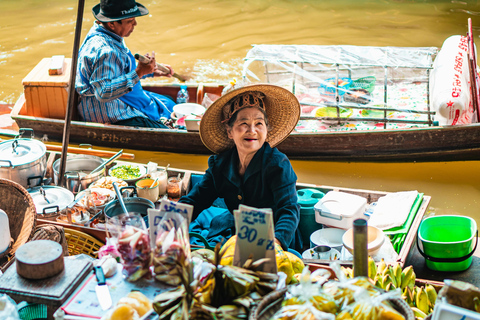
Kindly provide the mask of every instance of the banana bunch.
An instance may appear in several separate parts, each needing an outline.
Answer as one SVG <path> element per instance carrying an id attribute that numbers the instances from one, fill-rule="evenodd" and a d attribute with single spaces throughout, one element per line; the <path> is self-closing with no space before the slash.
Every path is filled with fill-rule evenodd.
<path id="1" fill-rule="evenodd" d="M 430 283 L 420 287 L 416 286 L 411 290 L 407 287 L 402 294 L 402 296 L 404 299 L 410 306 L 415 315 L 416 319 L 423 319 L 433 311 L 436 299 L 437 299 L 437 293 L 434 287 Z"/>
<path id="2" fill-rule="evenodd" d="M 428 283 L 423 287 L 415 286 L 416 276 L 412 266 L 409 266 L 403 269 L 399 263 L 391 264 L 386 264 L 383 259 L 377 264 L 370 256 L 368 259 L 368 275 L 376 287 L 389 291 L 398 288 L 400 288 L 402 292 L 402 297 L 411 307 L 417 319 L 423 319 L 433 311 L 434 305 L 437 297 L 437 293 L 434 287 Z M 353 268 L 341 268 L 347 278 L 353 278 Z"/>

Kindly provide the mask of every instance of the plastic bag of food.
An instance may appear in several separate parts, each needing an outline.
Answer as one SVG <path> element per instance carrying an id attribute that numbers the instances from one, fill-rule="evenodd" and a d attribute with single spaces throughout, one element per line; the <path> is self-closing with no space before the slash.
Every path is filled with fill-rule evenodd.
<path id="1" fill-rule="evenodd" d="M 168 285 L 178 285 L 182 283 L 187 285 L 192 281 L 191 268 L 191 255 L 188 228 L 188 221 L 184 216 L 177 212 L 166 212 L 159 224 L 157 226 L 157 234 L 153 258 L 154 273 L 157 280 Z"/>
<path id="2" fill-rule="evenodd" d="M 149 235 L 141 214 L 131 213 L 116 216 L 108 220 L 109 228 L 111 232 L 113 240 L 120 255 L 123 267 L 123 273 L 128 281 L 136 281 L 142 278 L 151 278 L 150 266 L 152 258 Z"/>
<path id="3" fill-rule="evenodd" d="M 0 319 L 5 320 L 20 320 L 20 318 L 17 310 L 17 306 L 13 299 L 11 299 L 8 295 L 4 294 L 0 294 Z"/>
<path id="4" fill-rule="evenodd" d="M 355 302 L 345 307 L 337 316 L 337 320 L 365 319 L 374 320 L 384 319 L 399 320 L 404 320 L 405 318 L 401 313 L 394 309 L 388 300 L 397 299 L 401 299 L 401 289 L 396 289 L 391 291 L 380 294 L 372 298 L 366 291 L 358 291 Z"/>
<path id="5" fill-rule="evenodd" d="M 322 284 L 329 278 L 330 274 L 327 270 L 319 269 L 310 274 L 309 268 L 304 268 L 298 284 L 289 286 L 280 310 L 275 314 L 273 319 L 321 319 L 326 320 L 335 319 L 335 315 L 338 311 L 338 307 L 333 297 L 329 294 L 323 291 Z"/>

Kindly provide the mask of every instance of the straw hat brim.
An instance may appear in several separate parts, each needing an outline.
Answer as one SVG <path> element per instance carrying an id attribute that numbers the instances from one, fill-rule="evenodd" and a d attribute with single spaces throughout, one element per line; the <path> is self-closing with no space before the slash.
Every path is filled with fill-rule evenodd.
<path id="1" fill-rule="evenodd" d="M 229 92 L 218 99 L 208 108 L 202 118 L 200 125 L 200 136 L 203 143 L 208 149 L 215 153 L 219 153 L 229 149 L 234 146 L 233 140 L 229 139 L 226 130 L 225 124 L 222 123 L 223 117 L 223 106 L 232 99 L 240 94 L 251 91 L 262 92 L 265 96 L 265 109 L 268 119 L 269 129 L 266 140 L 272 148 L 276 146 L 286 139 L 294 129 L 299 119 L 301 110 L 299 102 L 295 96 L 288 90 L 278 86 L 267 84 L 257 84 L 255 85 L 249 85 Z"/>

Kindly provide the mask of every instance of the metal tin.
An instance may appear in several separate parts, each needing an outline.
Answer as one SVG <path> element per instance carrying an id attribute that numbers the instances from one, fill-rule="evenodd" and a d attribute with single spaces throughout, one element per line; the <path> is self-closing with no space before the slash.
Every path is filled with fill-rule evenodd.
<path id="1" fill-rule="evenodd" d="M 69 155 L 67 157 L 65 169 L 65 187 L 76 195 L 79 191 L 87 189 L 89 185 L 104 176 L 105 172 L 105 168 L 93 174 L 89 173 L 105 161 L 101 158 L 96 156 L 86 155 Z M 59 170 L 62 159 L 58 159 L 53 163 L 54 179 L 55 184 L 58 185 L 59 179 Z"/>
<path id="2" fill-rule="evenodd" d="M 25 139 L 17 139 L 5 141 L 0 143 L 0 177 L 16 182 L 28 189 L 30 186 L 39 184 L 45 175 L 47 159 L 46 154 L 46 148 L 43 142 L 32 139 Z"/>
<path id="3" fill-rule="evenodd" d="M 63 210 L 73 201 L 74 201 L 74 197 L 73 193 L 65 188 L 56 186 L 36 186 L 38 187 L 31 188 L 27 190 L 32 197 L 33 201 L 35 205 L 37 214 L 37 218 L 50 219 L 55 219 L 60 213 Z"/>
<path id="4" fill-rule="evenodd" d="M 133 212 L 138 213 L 142 215 L 142 217 L 146 217 L 148 214 L 147 210 L 150 208 L 155 210 L 155 206 L 153 202 L 147 199 L 143 198 L 133 197 L 123 198 L 123 201 L 128 212 Z M 124 213 L 122 209 L 118 199 L 115 199 L 106 204 L 104 210 L 105 216 L 110 218 Z"/>

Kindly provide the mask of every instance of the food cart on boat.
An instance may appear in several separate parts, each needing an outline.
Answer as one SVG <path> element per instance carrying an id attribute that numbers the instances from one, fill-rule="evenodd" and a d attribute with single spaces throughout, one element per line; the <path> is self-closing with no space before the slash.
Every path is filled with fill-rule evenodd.
<path id="1" fill-rule="evenodd" d="M 95 296 L 91 293 L 96 285 L 95 277 L 91 274 L 92 262 L 97 252 L 106 241 L 106 230 L 104 217 L 91 215 L 87 223 L 80 219 L 76 221 L 61 218 L 69 215 L 67 209 L 57 215 L 51 215 L 43 216 L 37 209 L 30 208 L 38 206 L 33 201 L 29 203 L 29 217 L 35 219 L 34 225 L 42 226 L 51 225 L 62 227 L 68 235 L 69 250 L 73 253 L 85 253 L 78 257 L 65 258 L 65 267 L 70 271 L 59 275 L 57 280 L 62 284 L 61 277 L 69 277 L 68 285 L 54 295 L 54 298 L 45 296 L 39 287 L 37 292 L 35 286 L 23 287 L 25 281 L 17 277 L 14 266 L 15 260 L 12 255 L 8 265 L 2 268 L 9 280 L 16 279 L 5 284 L 5 280 L 0 277 L 0 291 L 9 293 L 17 300 L 28 300 L 34 305 L 47 305 L 49 317 L 61 306 L 68 316 L 76 302 L 83 299 L 88 292 L 89 301 L 95 301 Z M 404 270 L 415 257 L 415 240 L 418 228 L 427 210 L 430 197 L 422 194 L 417 194 L 409 211 L 407 224 L 396 230 L 403 229 L 404 233 L 400 232 L 398 237 L 394 232 L 388 236 L 389 241 L 396 242 L 396 248 L 399 258 L 391 264 L 396 265 Z M 390 193 L 384 192 L 331 187 L 325 186 L 304 184 L 298 183 L 298 192 L 305 197 L 314 198 L 319 191 L 324 196 L 330 192 L 341 192 L 352 196 L 364 198 L 366 204 L 372 205 Z M 117 286 L 128 285 L 113 295 L 113 305 L 139 284 L 142 288 L 151 287 L 152 292 L 147 291 L 147 296 L 151 295 L 150 301 L 164 289 L 149 282 L 133 284 L 124 281 L 119 271 L 117 277 L 109 280 Z M 203 173 L 178 169 L 157 167 L 155 171 L 161 171 L 167 169 L 167 176 L 179 178 L 182 182 L 181 193 L 185 194 Z M 320 270 L 332 271 L 330 264 L 334 259 L 347 268 L 352 267 L 352 261 L 338 259 L 337 255 L 320 258 L 310 257 L 302 261 L 311 271 Z M 147 165 L 121 161 L 117 161 L 108 167 L 131 166 L 142 168 L 138 170 L 139 176 L 132 179 L 127 184 L 133 185 L 135 181 L 154 172 L 148 172 Z M 265 301 L 275 301 L 278 311 L 284 298 L 285 290 L 272 296 L 264 296 Z M 435 281 L 416 279 L 415 284 L 420 287 L 429 284 L 439 289 L 444 283 Z M 53 152 L 48 154 L 48 163 L 53 163 L 59 158 L 59 154 Z M 250 310 L 252 315 L 258 315 L 259 309 L 270 309 L 266 307 L 265 302 L 255 309 Z M 303 209 L 312 209 L 305 200 Z M 114 170 L 106 169 L 104 174 L 108 176 Z M 98 305 L 94 311 L 104 315 Z M 30 198 L 28 193 L 22 193 L 21 197 Z M 26 236 L 23 243 L 27 242 L 30 237 Z M 17 287 L 9 287 L 13 282 Z M 160 202 L 156 201 L 154 205 L 158 206 Z M 313 218 L 307 214 L 304 218 Z M 30 227 L 34 228 L 30 219 Z M 76 196 L 83 194 L 79 191 Z M 20 185 L 20 190 L 25 191 Z M 8 184 L 13 182 L 4 182 Z"/>

